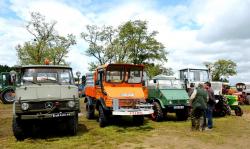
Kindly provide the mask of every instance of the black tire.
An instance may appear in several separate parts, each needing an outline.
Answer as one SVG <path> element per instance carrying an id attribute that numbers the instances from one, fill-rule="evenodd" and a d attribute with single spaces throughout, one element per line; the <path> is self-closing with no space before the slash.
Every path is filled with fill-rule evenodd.
<path id="1" fill-rule="evenodd" d="M 89 105 L 87 102 L 86 106 L 86 110 L 87 114 L 86 112 L 86 118 L 89 119 L 93 119 L 94 118 L 95 110 L 94 106 L 93 105 Z"/>
<path id="2" fill-rule="evenodd" d="M 234 109 L 236 117 L 237 116 L 242 116 L 243 114 L 243 113 L 242 109 L 238 106 L 237 105 Z"/>
<path id="3" fill-rule="evenodd" d="M 14 91 L 13 89 L 9 89 L 5 90 L 2 94 L 1 99 L 4 104 L 12 104 L 13 103 L 15 98 L 12 96 L 10 95 L 15 92 Z"/>
<path id="4" fill-rule="evenodd" d="M 155 113 L 151 114 L 152 121 L 153 120 L 158 122 L 163 120 L 164 116 L 164 114 L 160 105 L 158 102 L 153 102 L 153 108 L 154 112 Z"/>
<path id="5" fill-rule="evenodd" d="M 142 115 L 133 115 L 133 120 L 134 124 L 138 126 L 143 125 L 144 121 L 144 116 Z"/>
<path id="6" fill-rule="evenodd" d="M 247 104 L 250 105 L 250 95 L 247 95 L 246 100 L 247 100 Z"/>
<path id="7" fill-rule="evenodd" d="M 25 138 L 25 132 L 23 127 L 24 127 L 21 122 L 20 119 L 16 118 L 13 118 L 12 125 L 13 135 L 14 133 L 15 138 L 19 141 L 23 141 Z"/>
<path id="8" fill-rule="evenodd" d="M 72 135 L 72 136 L 77 134 L 78 126 L 78 114 L 76 111 L 75 116 L 71 117 L 69 117 L 68 124 L 69 134 Z"/>
<path id="9" fill-rule="evenodd" d="M 188 119 L 189 113 L 188 108 L 184 108 L 186 109 L 176 111 L 176 114 L 177 120 L 182 121 L 186 121 Z"/>
<path id="10" fill-rule="evenodd" d="M 102 106 L 100 104 L 98 108 L 99 110 L 99 125 L 100 127 L 104 127 L 107 126 L 107 115 L 106 115 L 104 110 Z"/>

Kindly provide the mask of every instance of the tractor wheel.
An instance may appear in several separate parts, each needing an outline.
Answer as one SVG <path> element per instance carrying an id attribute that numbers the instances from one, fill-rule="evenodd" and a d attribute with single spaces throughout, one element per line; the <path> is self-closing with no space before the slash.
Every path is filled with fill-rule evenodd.
<path id="1" fill-rule="evenodd" d="M 23 141 L 25 138 L 25 134 L 24 127 L 21 122 L 18 118 L 13 118 L 12 125 L 13 135 L 14 133 L 15 138 L 19 141 Z"/>
<path id="2" fill-rule="evenodd" d="M 98 108 L 99 110 L 99 126 L 101 127 L 105 127 L 107 124 L 107 115 L 106 115 L 104 110 L 102 106 L 100 104 Z"/>
<path id="3" fill-rule="evenodd" d="M 158 122 L 163 120 L 164 114 L 160 105 L 158 102 L 153 102 L 153 107 L 154 113 L 151 114 L 152 121 L 153 120 Z"/>
<path id="4" fill-rule="evenodd" d="M 11 95 L 15 92 L 14 91 L 13 89 L 9 89 L 5 91 L 2 93 L 2 95 L 1 99 L 4 104 L 9 104 L 13 103 L 15 98 Z"/>
<path id="5" fill-rule="evenodd" d="M 247 95 L 246 99 L 248 104 L 249 106 L 250 104 L 250 95 Z"/>
<path id="6" fill-rule="evenodd" d="M 93 119 L 94 117 L 95 110 L 93 105 L 89 105 L 87 102 L 86 107 L 86 112 L 87 110 L 86 117 L 88 119 Z"/>
<path id="7" fill-rule="evenodd" d="M 241 108 L 239 107 L 241 106 L 236 106 L 234 109 L 236 117 L 237 116 L 242 116 L 243 114 L 243 112 Z"/>
<path id="8" fill-rule="evenodd" d="M 144 116 L 142 115 L 133 115 L 133 120 L 134 124 L 138 126 L 143 125 L 144 121 Z"/>
<path id="9" fill-rule="evenodd" d="M 75 135 L 77 134 L 78 124 L 78 113 L 75 113 L 75 116 L 69 118 L 68 125 L 68 127 L 70 135 L 74 136 Z"/>
<path id="10" fill-rule="evenodd" d="M 188 108 L 183 109 L 185 110 L 180 110 L 176 111 L 176 114 L 177 120 L 182 121 L 186 121 L 188 119 L 189 113 Z"/>

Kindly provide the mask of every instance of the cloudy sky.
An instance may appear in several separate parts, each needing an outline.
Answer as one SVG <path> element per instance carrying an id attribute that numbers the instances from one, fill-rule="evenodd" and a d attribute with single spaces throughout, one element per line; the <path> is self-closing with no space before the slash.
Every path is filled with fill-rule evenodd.
<path id="1" fill-rule="evenodd" d="M 148 21 L 149 30 L 155 30 L 159 32 L 157 39 L 165 45 L 166 49 L 169 53 L 168 57 L 169 61 L 164 66 L 171 67 L 176 71 L 179 69 L 189 67 L 196 67 L 200 68 L 204 67 L 203 62 L 209 61 L 213 62 L 219 59 L 231 59 L 237 63 L 237 67 L 238 75 L 230 78 L 231 83 L 242 81 L 250 81 L 250 0 L 154 0 L 0 0 L 0 65 L 6 64 L 12 66 L 18 63 L 15 48 L 16 44 L 21 44 L 32 39 L 32 36 L 26 31 L 25 25 L 30 18 L 30 12 L 39 12 L 46 17 L 47 20 L 57 20 L 56 29 L 61 35 L 66 35 L 72 33 L 77 36 L 77 45 L 71 47 L 67 60 L 71 65 L 75 71 L 79 70 L 83 73 L 87 72 L 88 63 L 94 60 L 84 55 L 84 51 L 89 47 L 80 37 L 80 33 L 83 32 L 87 24 L 108 25 L 117 26 L 127 21 L 140 19 Z"/>

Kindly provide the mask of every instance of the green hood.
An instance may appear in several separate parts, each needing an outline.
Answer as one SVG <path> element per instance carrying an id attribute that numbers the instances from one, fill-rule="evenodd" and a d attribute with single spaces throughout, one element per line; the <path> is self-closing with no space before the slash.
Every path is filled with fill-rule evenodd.
<path id="1" fill-rule="evenodd" d="M 163 96 L 164 97 L 168 100 L 187 100 L 189 99 L 188 95 L 186 91 L 182 89 L 161 89 L 160 92 Z"/>

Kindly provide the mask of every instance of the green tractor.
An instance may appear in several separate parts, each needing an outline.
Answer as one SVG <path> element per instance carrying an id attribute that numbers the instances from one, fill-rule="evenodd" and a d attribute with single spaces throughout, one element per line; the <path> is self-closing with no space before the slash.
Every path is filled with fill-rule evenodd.
<path id="1" fill-rule="evenodd" d="M 9 72 L 1 72 L 0 75 L 0 98 L 2 102 L 2 103 L 6 104 L 10 104 L 13 103 L 15 94 L 16 78 L 16 73 L 13 71 Z"/>
<path id="2" fill-rule="evenodd" d="M 176 113 L 176 116 L 178 120 L 187 120 L 189 115 L 190 106 L 189 105 L 189 98 L 187 93 L 185 87 L 184 83 L 172 76 L 158 75 L 148 82 L 149 99 L 148 102 L 153 104 L 154 113 L 151 116 L 152 119 L 156 121 L 162 121 L 168 112 L 169 113 Z"/>

